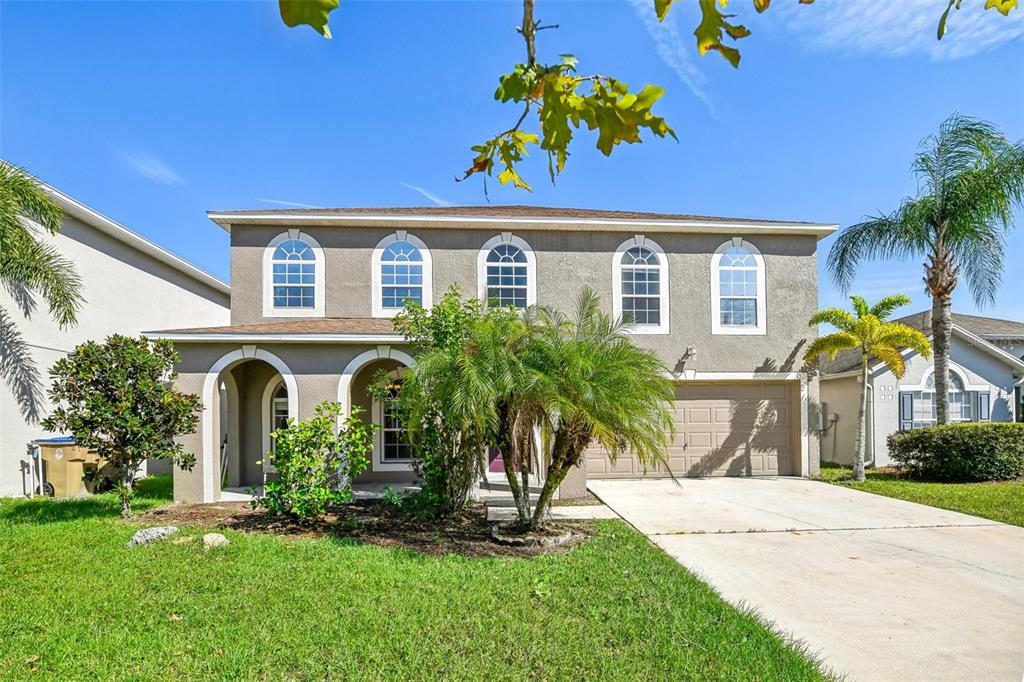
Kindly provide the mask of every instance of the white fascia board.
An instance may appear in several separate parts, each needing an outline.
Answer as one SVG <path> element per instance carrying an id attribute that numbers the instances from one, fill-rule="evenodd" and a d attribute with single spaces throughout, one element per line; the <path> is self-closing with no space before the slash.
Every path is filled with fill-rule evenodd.
<path id="1" fill-rule="evenodd" d="M 1024 361 L 1001 349 L 990 342 L 960 326 L 953 324 L 953 331 L 971 342 L 976 347 L 1003 361 L 1007 364 L 1020 370 L 1024 370 Z"/>
<path id="2" fill-rule="evenodd" d="M 800 381 L 808 379 L 808 374 L 801 372 L 721 372 L 690 370 L 685 370 L 678 373 L 668 372 L 665 377 L 674 381 L 720 381 L 724 382 L 733 381 Z"/>
<path id="3" fill-rule="evenodd" d="M 33 177 L 40 188 L 67 213 L 104 233 L 140 251 L 198 281 L 224 294 L 230 294 L 230 285 L 195 265 L 158 245 L 93 209 Z"/>
<path id="4" fill-rule="evenodd" d="M 431 215 L 345 214 L 240 214 L 209 212 L 208 217 L 229 232 L 231 224 L 278 225 L 376 225 L 385 224 L 390 226 L 445 227 L 492 230 L 495 225 L 515 226 L 521 229 L 541 229 L 547 226 L 557 226 L 562 229 L 578 231 L 624 231 L 662 233 L 777 234 L 813 235 L 821 239 L 838 230 L 839 224 L 774 222 L 770 223 L 686 220 L 584 218 L 456 216 Z"/>
<path id="5" fill-rule="evenodd" d="M 402 335 L 394 334 L 261 334 L 258 333 L 242 334 L 151 332 L 142 332 L 145 336 L 155 339 L 164 339 L 181 342 L 214 343 L 249 343 L 254 344 L 277 343 L 298 343 L 302 344 L 331 343 L 355 343 L 382 344 L 405 343 L 405 339 Z"/>

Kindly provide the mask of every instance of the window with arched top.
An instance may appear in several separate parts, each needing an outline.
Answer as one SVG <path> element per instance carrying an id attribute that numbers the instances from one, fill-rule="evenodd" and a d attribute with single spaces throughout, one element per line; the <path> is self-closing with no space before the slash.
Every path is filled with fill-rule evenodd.
<path id="1" fill-rule="evenodd" d="M 613 256 L 613 314 L 627 325 L 631 332 L 653 334 L 668 333 L 669 298 L 667 257 L 659 245 L 640 234 L 619 246 Z"/>
<path id="2" fill-rule="evenodd" d="M 986 387 L 976 387 L 966 384 L 960 368 L 950 367 L 948 375 L 949 409 L 948 417 L 950 422 L 979 421 L 986 421 L 990 419 L 990 395 Z M 937 424 L 934 368 L 930 368 L 920 386 L 901 386 L 901 428 L 919 428 Z"/>
<path id="3" fill-rule="evenodd" d="M 712 334 L 735 334 L 762 335 L 766 333 L 766 317 L 765 264 L 759 250 L 746 240 L 735 238 L 720 246 L 712 257 L 711 272 L 712 312 Z"/>
<path id="4" fill-rule="evenodd" d="M 319 244 L 310 236 L 295 230 L 290 230 L 271 241 L 264 253 L 264 317 L 299 316 L 322 316 L 324 312 L 324 256 Z"/>
<path id="5" fill-rule="evenodd" d="M 432 306 L 432 272 L 430 254 L 424 242 L 404 231 L 399 231 L 386 237 L 378 243 L 373 256 L 372 309 L 374 317 L 390 317 L 398 312 L 410 301 L 428 308 Z"/>
<path id="6" fill-rule="evenodd" d="M 490 239 L 481 249 L 478 261 L 478 285 L 480 298 L 489 306 L 512 306 L 518 308 L 525 308 L 536 303 L 536 267 L 534 253 L 525 241 L 508 233 Z"/>

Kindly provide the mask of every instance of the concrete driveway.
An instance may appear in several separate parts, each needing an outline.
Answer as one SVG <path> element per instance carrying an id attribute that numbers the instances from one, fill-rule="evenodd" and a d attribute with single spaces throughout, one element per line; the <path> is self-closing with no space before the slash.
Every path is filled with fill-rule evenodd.
<path id="1" fill-rule="evenodd" d="M 588 487 L 606 504 L 690 570 L 706 579 L 730 603 L 751 607 L 778 630 L 800 640 L 830 668 L 855 680 L 1021 680 L 1024 675 L 1024 528 L 803 479 L 786 478 L 756 479 L 725 478 L 633 481 L 588 481 Z"/>

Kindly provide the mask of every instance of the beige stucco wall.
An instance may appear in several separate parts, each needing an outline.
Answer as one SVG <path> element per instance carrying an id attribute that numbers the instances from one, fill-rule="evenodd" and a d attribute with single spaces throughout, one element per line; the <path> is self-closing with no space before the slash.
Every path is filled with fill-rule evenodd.
<path id="1" fill-rule="evenodd" d="M 78 344 L 90 339 L 101 340 L 114 332 L 135 336 L 143 331 L 176 327 L 226 324 L 229 319 L 228 296 L 168 265 L 72 217 L 67 217 L 61 232 L 55 237 L 43 237 L 74 265 L 81 279 L 85 301 L 76 326 L 63 331 L 50 317 L 45 303 L 37 300 L 35 311 L 27 318 L 8 291 L 0 289 L 0 305 L 12 319 L 21 337 L 31 371 L 13 386 L 6 373 L 0 384 L 0 495 L 21 495 L 27 493 L 30 478 L 21 469 L 28 460 L 26 446 L 28 441 L 48 434 L 37 424 L 49 411 L 49 402 L 44 398 L 49 385 L 49 368 Z M 38 409 L 34 414 L 18 401 L 18 393 L 31 383 L 34 375 Z"/>
<path id="2" fill-rule="evenodd" d="M 743 236 L 761 251 L 766 261 L 767 334 L 763 336 L 715 335 L 711 334 L 711 258 L 715 250 L 733 234 L 669 234 L 647 235 L 664 249 L 669 261 L 670 333 L 665 335 L 637 335 L 637 342 L 656 350 L 670 369 L 675 369 L 687 345 L 697 346 L 698 354 L 685 368 L 703 371 L 799 371 L 801 348 L 815 334 L 806 322 L 817 306 L 816 237 L 783 235 Z M 593 232 L 511 229 L 514 234 L 528 242 L 537 256 L 538 302 L 569 310 L 576 295 L 585 285 L 595 289 L 608 311 L 612 308 L 612 257 L 618 245 L 634 236 L 634 232 Z M 325 253 L 327 317 L 371 317 L 371 262 L 373 249 L 380 240 L 396 230 L 389 228 L 310 226 L 301 229 L 321 244 Z M 237 225 L 232 227 L 232 324 L 247 324 L 282 319 L 262 317 L 263 254 L 267 244 L 283 231 L 281 227 Z M 433 263 L 433 293 L 436 301 L 452 283 L 458 284 L 465 295 L 477 295 L 477 258 L 480 247 L 500 231 L 469 229 L 429 229 L 409 230 L 429 247 Z"/>

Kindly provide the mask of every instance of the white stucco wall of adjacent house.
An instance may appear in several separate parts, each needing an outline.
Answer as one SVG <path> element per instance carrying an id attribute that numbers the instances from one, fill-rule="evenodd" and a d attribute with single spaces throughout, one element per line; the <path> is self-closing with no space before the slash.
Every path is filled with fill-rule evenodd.
<path id="1" fill-rule="evenodd" d="M 68 213 L 62 231 L 55 237 L 44 236 L 74 265 L 80 277 L 85 301 L 76 326 L 63 330 L 50 318 L 46 304 L 37 298 L 35 309 L 27 317 L 12 292 L 0 290 L 0 304 L 15 327 L 20 338 L 4 339 L 0 383 L 0 496 L 25 495 L 31 485 L 27 469 L 29 440 L 48 435 L 37 422 L 51 410 L 46 395 L 49 384 L 49 367 L 80 343 L 89 339 L 100 340 L 115 332 L 134 336 L 147 329 L 228 324 L 229 318 L 229 297 L 227 285 L 56 191 L 46 187 Z"/>
<path id="2" fill-rule="evenodd" d="M 915 353 L 906 358 L 906 374 L 899 380 L 887 368 L 879 368 L 869 377 L 868 434 L 866 461 L 877 466 L 890 466 L 886 438 L 900 428 L 900 391 L 911 391 L 925 382 L 932 371 L 933 362 Z M 1021 379 L 1019 369 L 960 335 L 954 335 L 951 341 L 951 361 L 956 371 L 966 379 L 967 389 L 989 392 L 990 420 L 998 422 L 1014 421 L 1015 416 L 1013 404 L 1014 384 Z M 857 409 L 860 392 L 860 379 L 854 375 L 835 378 L 822 378 L 820 391 L 827 411 L 839 415 L 839 420 L 832 432 L 822 435 L 822 460 L 845 464 L 852 464 L 856 439 Z"/>

